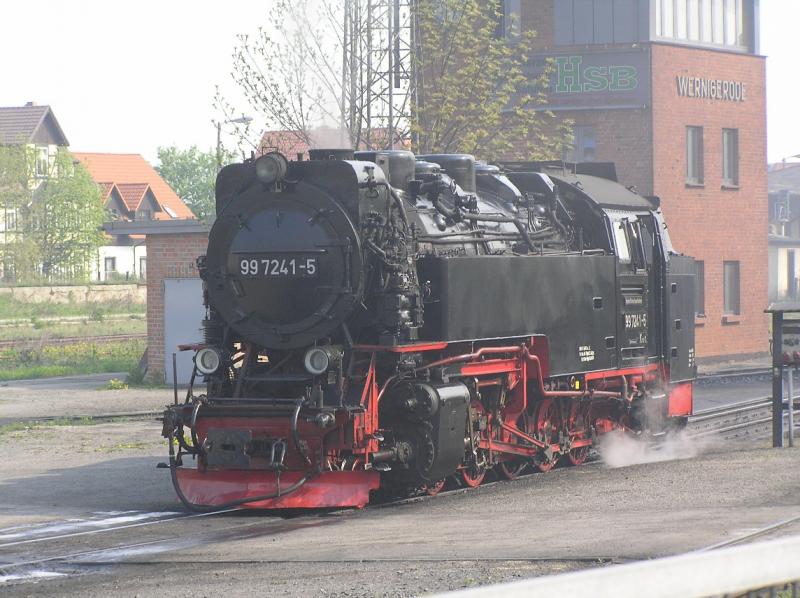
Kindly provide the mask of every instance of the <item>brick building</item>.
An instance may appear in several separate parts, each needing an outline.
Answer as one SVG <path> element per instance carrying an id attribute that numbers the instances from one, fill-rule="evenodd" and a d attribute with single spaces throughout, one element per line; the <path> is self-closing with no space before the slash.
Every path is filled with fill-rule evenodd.
<path id="1" fill-rule="evenodd" d="M 205 254 L 208 242 L 208 227 L 196 220 L 126 221 L 109 222 L 105 227 L 107 232 L 114 235 L 141 235 L 145 236 L 148 261 L 147 292 L 147 377 L 155 382 L 172 383 L 171 359 L 179 344 L 202 341 L 202 334 L 200 328 L 204 315 L 201 286 L 196 264 L 197 256 Z M 186 383 L 191 371 L 191 354 L 178 352 L 178 383 Z"/>
<path id="2" fill-rule="evenodd" d="M 675 248 L 699 259 L 696 327 L 699 358 L 761 353 L 768 349 L 767 322 L 762 312 L 767 304 L 767 231 L 768 225 L 766 143 L 765 60 L 758 53 L 758 0 L 505 0 L 503 33 L 511 39 L 525 29 L 537 30 L 536 52 L 531 63 L 531 78 L 552 64 L 547 96 L 550 109 L 575 122 L 574 148 L 564 157 L 569 161 L 611 161 L 616 163 L 619 180 L 626 185 L 634 185 L 641 194 L 660 196 Z"/>

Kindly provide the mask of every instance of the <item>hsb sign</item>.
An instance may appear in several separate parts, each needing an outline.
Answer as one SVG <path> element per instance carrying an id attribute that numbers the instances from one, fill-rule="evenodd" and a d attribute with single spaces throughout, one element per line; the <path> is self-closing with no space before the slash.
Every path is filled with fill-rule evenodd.
<path id="1" fill-rule="evenodd" d="M 543 74 L 547 74 L 545 93 L 549 110 L 572 110 L 632 108 L 641 109 L 650 103 L 650 52 L 648 47 L 590 51 L 585 53 L 541 54 L 533 56 L 524 69 L 531 86 L 525 91 L 533 95 L 541 91 L 536 85 Z"/>
<path id="2" fill-rule="evenodd" d="M 555 93 L 623 92 L 636 90 L 639 84 L 639 76 L 637 67 L 629 65 L 593 65 L 583 66 L 583 56 L 559 56 L 555 58 L 556 68 L 556 79 L 554 89 Z"/>

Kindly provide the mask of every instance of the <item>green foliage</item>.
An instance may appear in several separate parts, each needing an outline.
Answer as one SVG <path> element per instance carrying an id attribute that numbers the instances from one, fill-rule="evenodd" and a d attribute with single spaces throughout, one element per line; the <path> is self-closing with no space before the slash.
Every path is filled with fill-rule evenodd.
<path id="1" fill-rule="evenodd" d="M 60 346 L 45 346 L 40 349 L 18 349 L 12 348 L 0 349 L 0 381 L 95 373 L 128 371 L 137 365 L 145 347 L 145 340 L 114 343 L 92 343 L 86 342 Z"/>
<path id="2" fill-rule="evenodd" d="M 194 145 L 187 149 L 182 149 L 172 146 L 158 148 L 158 158 L 161 164 L 155 168 L 158 172 L 199 219 L 207 222 L 213 221 L 215 214 L 214 186 L 218 169 L 218 157 L 214 151 L 203 152 Z M 219 164 L 224 165 L 233 161 L 237 158 L 234 153 L 221 148 L 219 159 Z"/>
<path id="3" fill-rule="evenodd" d="M 535 32 L 527 30 L 512 42 L 496 34 L 502 15 L 502 3 L 496 0 L 423 0 L 418 3 L 419 52 L 414 55 L 415 67 L 425 85 L 420 86 L 417 103 L 412 106 L 412 135 L 417 140 L 415 150 L 420 153 L 467 152 L 486 159 L 559 159 L 565 144 L 570 141 L 571 122 L 561 120 L 544 108 L 548 71 L 531 81 L 524 70 L 531 54 Z"/>
<path id="4" fill-rule="evenodd" d="M 412 142 L 412 149 L 418 153 L 467 152 L 484 159 L 558 159 L 571 139 L 571 122 L 547 111 L 545 93 L 549 72 L 527 68 L 532 57 L 535 32 L 528 29 L 511 41 L 498 34 L 502 20 L 501 0 L 421 0 L 415 2 L 417 34 L 411 53 L 411 66 L 416 75 L 407 96 L 411 113 L 410 122 L 393 122 L 397 135 Z M 321 122 L 338 125 L 353 147 L 378 149 L 388 145 L 387 116 L 378 111 L 375 97 L 385 85 L 380 73 L 366 65 L 384 64 L 390 43 L 375 44 L 385 49 L 368 51 L 368 30 L 366 24 L 369 3 L 365 0 L 276 0 L 271 6 L 268 21 L 255 35 L 241 35 L 234 51 L 232 78 L 253 112 L 270 127 L 294 135 L 290 142 L 303 142 L 318 146 L 339 147 L 340 140 L 318 140 Z M 215 103 L 227 120 L 241 112 L 225 101 L 218 92 Z M 373 31 L 382 41 L 386 31 Z M 347 40 L 347 53 L 343 52 L 343 40 Z M 343 63 L 345 53 L 351 60 Z"/>
<path id="5" fill-rule="evenodd" d="M 0 146 L 0 210 L 5 218 L 6 230 L 0 244 L 4 279 L 19 283 L 26 283 L 68 279 L 74 281 L 89 280 L 92 265 L 96 263 L 98 249 L 104 241 L 101 226 L 106 216 L 100 191 L 87 172 L 66 150 L 62 149 L 51 160 L 49 172 L 40 178 L 34 175 L 35 156 L 29 146 Z"/>
<path id="6" fill-rule="evenodd" d="M 100 322 L 105 316 L 116 314 L 144 314 L 147 306 L 131 301 L 119 300 L 99 302 L 86 302 L 58 303 L 50 302 L 36 303 L 16 299 L 9 295 L 3 294 L 0 297 L 0 319 L 34 318 L 39 319 L 51 316 L 85 316 Z"/>
<path id="7" fill-rule="evenodd" d="M 127 390 L 129 387 L 125 381 L 114 378 L 110 379 L 105 388 L 107 390 Z"/>
<path id="8" fill-rule="evenodd" d="M 87 337 L 120 334 L 146 334 L 146 323 L 140 316 L 139 319 L 105 317 L 103 322 L 89 321 L 84 319 L 64 321 L 36 318 L 32 318 L 30 324 L 24 320 L 17 324 L 0 326 L 0 340 L 29 341 L 29 343 L 47 343 L 54 339 L 69 337 Z"/>

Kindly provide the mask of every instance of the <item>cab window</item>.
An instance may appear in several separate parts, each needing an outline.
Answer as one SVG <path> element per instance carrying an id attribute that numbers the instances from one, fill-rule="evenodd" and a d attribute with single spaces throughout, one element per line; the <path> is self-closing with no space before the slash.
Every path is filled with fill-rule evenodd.
<path id="1" fill-rule="evenodd" d="M 627 232 L 627 220 L 615 220 L 613 223 L 616 251 L 620 263 L 630 263 L 631 260 Z"/>

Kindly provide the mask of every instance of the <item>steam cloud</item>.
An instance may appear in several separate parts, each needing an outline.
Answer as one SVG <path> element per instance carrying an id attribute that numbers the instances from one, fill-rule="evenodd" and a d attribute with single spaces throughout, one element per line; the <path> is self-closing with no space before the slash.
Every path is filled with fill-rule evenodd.
<path id="1" fill-rule="evenodd" d="M 598 441 L 598 450 L 603 461 L 609 468 L 616 468 L 639 464 L 694 458 L 709 448 L 709 441 L 690 436 L 686 431 L 668 434 L 663 440 L 656 443 L 652 443 L 646 440 L 636 438 L 622 432 L 611 432 L 603 435 Z"/>
<path id="2" fill-rule="evenodd" d="M 310 145 L 311 149 L 352 149 L 352 145 L 350 140 L 348 130 L 341 128 L 336 128 L 323 125 L 309 131 Z"/>

